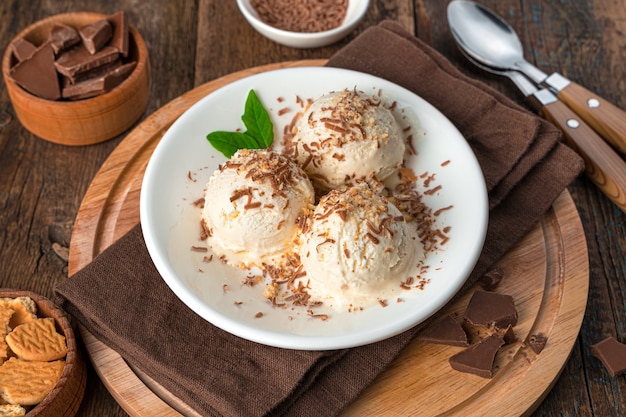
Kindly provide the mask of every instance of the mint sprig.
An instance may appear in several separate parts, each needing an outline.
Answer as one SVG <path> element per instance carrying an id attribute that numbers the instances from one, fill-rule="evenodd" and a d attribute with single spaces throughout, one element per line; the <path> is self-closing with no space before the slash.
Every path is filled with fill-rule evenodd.
<path id="1" fill-rule="evenodd" d="M 247 97 L 243 114 L 241 118 L 247 130 L 243 132 L 215 131 L 208 134 L 207 139 L 215 149 L 224 155 L 229 158 L 240 149 L 261 149 L 268 148 L 273 143 L 274 137 L 273 125 L 271 120 L 269 114 L 256 94 L 254 90 L 250 90 Z"/>

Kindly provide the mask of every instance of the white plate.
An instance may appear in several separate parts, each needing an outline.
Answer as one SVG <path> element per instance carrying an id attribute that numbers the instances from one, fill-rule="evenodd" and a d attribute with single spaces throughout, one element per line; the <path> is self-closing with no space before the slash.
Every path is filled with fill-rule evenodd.
<path id="1" fill-rule="evenodd" d="M 301 67 L 270 71 L 239 80 L 210 94 L 188 109 L 168 130 L 156 148 L 148 164 L 142 186 L 140 202 L 141 223 L 146 244 L 155 266 L 174 293 L 197 314 L 219 328 L 246 339 L 272 346 L 295 349 L 320 350 L 353 347 L 378 341 L 400 333 L 423 321 L 443 306 L 462 286 L 476 263 L 485 238 L 488 216 L 487 195 L 481 170 L 468 144 L 455 127 L 435 108 L 408 90 L 382 79 L 353 71 L 323 67 Z M 385 97 L 398 103 L 394 112 L 420 119 L 413 142 L 418 155 L 408 159 L 407 164 L 418 174 L 425 172 L 435 175 L 435 183 L 442 187 L 438 193 L 424 198 L 425 203 L 434 210 L 450 206 L 438 219 L 441 227 L 449 226 L 449 242 L 438 251 L 427 254 L 429 284 L 422 290 L 402 291 L 403 302 L 390 302 L 387 308 L 377 305 L 358 312 L 327 311 L 330 317 L 325 321 L 309 317 L 305 310 L 272 308 L 262 295 L 263 285 L 250 287 L 240 284 L 246 273 L 216 261 L 204 262 L 205 253 L 191 251 L 192 246 L 202 246 L 199 236 L 200 209 L 191 204 L 203 195 L 205 185 L 213 171 L 226 159 L 207 142 L 206 136 L 210 131 L 243 129 L 241 117 L 249 90 L 254 89 L 273 119 L 277 142 L 282 137 L 283 127 L 290 122 L 294 111 L 299 109 L 295 99 L 316 98 L 326 93 L 355 87 L 372 95 L 380 91 Z M 288 107 L 293 111 L 278 117 L 279 110 Z"/>

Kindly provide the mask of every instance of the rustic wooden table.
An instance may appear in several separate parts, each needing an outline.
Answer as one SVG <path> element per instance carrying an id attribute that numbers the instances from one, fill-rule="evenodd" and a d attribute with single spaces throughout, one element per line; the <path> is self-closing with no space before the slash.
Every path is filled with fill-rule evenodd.
<path id="1" fill-rule="evenodd" d="M 325 48 L 299 50 L 278 45 L 262 37 L 249 26 L 238 11 L 234 1 L 210 0 L 172 2 L 164 0 L 141 2 L 122 0 L 59 0 L 52 2 L 30 2 L 6 0 L 0 3 L 0 43 L 4 48 L 21 29 L 46 16 L 69 11 L 91 11 L 109 13 L 125 10 L 148 44 L 152 69 L 151 97 L 144 117 L 196 86 L 232 72 L 264 64 L 310 58 L 327 58 L 366 28 L 385 19 L 395 20 L 441 52 L 466 73 L 494 87 L 521 104 L 523 99 L 506 80 L 490 76 L 470 66 L 454 45 L 446 20 L 447 0 L 373 0 L 365 19 L 349 37 L 337 44 Z M 104 143 L 85 147 L 66 147 L 46 142 L 32 135 L 19 124 L 3 84 L 0 88 L 0 286 L 29 289 L 51 297 L 55 284 L 67 278 L 68 249 L 74 220 L 86 190 L 103 162 L 124 137 L 120 136 Z M 626 416 L 626 377 L 612 378 L 590 351 L 590 346 L 610 335 L 618 336 L 626 332 L 626 215 L 619 210 L 585 178 L 581 176 L 569 189 L 577 206 L 586 234 L 590 264 L 590 287 L 586 314 L 578 340 L 561 376 L 534 414 L 538 416 Z M 622 63 L 626 43 L 626 8 L 617 0 L 582 0 L 574 2 L 551 0 L 512 2 L 484 0 L 484 4 L 508 19 L 521 36 L 527 58 L 547 72 L 559 71 L 626 110 L 626 66 Z M 78 416 L 126 416 L 90 367 L 87 390 Z"/>

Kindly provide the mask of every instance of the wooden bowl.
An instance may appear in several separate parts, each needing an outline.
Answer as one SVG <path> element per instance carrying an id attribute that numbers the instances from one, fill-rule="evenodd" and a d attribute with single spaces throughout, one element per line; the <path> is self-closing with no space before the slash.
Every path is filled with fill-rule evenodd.
<path id="1" fill-rule="evenodd" d="M 67 145 L 86 145 L 98 143 L 112 138 L 127 130 L 143 113 L 148 103 L 150 82 L 150 71 L 148 51 L 144 40 L 134 28 L 129 27 L 129 60 L 134 60 L 138 63 L 132 73 L 118 86 L 109 92 L 92 98 L 74 101 L 56 101 L 40 98 L 26 91 L 13 81 L 9 75 L 10 68 L 18 62 L 12 52 L 10 43 L 4 53 L 2 63 L 2 71 L 6 86 L 17 117 L 25 128 L 39 137 L 52 142 Z M 38 46 L 48 38 L 50 30 L 54 24 L 61 23 L 77 28 L 107 17 L 103 14 L 84 12 L 76 12 L 51 16 L 28 26 L 13 39 L 23 38 Z"/>
<path id="2" fill-rule="evenodd" d="M 58 332 L 65 337 L 68 349 L 65 361 L 65 366 L 60 378 L 56 385 L 43 401 L 29 410 L 25 416 L 30 417 L 70 417 L 75 415 L 82 401 L 86 385 L 86 378 L 87 372 L 85 362 L 81 352 L 78 348 L 73 329 L 64 311 L 48 299 L 34 292 L 11 289 L 0 289 L 0 298 L 14 298 L 24 296 L 34 300 L 38 309 L 37 313 L 38 317 L 50 317 L 54 318 Z"/>

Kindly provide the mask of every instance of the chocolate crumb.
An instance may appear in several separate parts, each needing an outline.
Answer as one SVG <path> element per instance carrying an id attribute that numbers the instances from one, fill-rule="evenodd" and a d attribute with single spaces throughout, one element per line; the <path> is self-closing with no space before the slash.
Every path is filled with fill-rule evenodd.
<path id="1" fill-rule="evenodd" d="M 259 312 L 255 314 L 255 318 L 259 318 L 263 317 L 264 314 L 261 312 Z"/>
<path id="2" fill-rule="evenodd" d="M 500 283 L 504 276 L 504 273 L 502 269 L 498 267 L 495 267 L 483 275 L 480 280 L 481 285 L 485 290 L 490 291 L 494 290 Z"/>
<path id="3" fill-rule="evenodd" d="M 542 333 L 538 333 L 536 334 L 532 334 L 529 336 L 528 343 L 527 343 L 532 350 L 537 354 L 541 353 L 545 346 L 547 341 L 547 336 Z"/>

